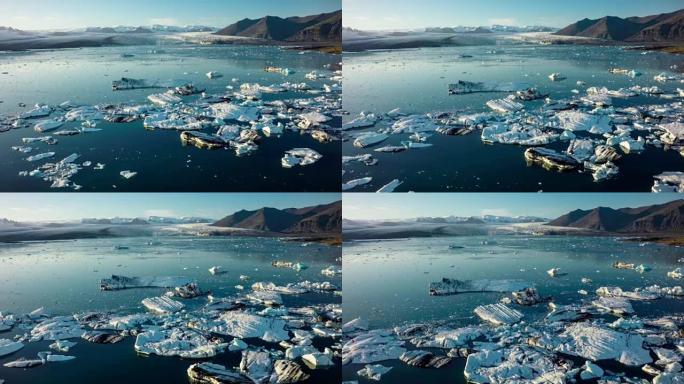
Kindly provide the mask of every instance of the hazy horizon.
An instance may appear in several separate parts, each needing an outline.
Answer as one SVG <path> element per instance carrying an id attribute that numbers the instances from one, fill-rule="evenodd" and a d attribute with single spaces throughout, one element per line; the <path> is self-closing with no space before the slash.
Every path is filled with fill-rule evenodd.
<path id="1" fill-rule="evenodd" d="M 271 207 L 280 209 L 295 208 L 331 203 L 340 200 L 341 196 L 336 193 L 162 193 L 110 193 L 76 194 L 6 193 L 3 197 L 3 203 L 0 207 L 0 218 L 22 222 L 59 221 L 72 221 L 87 218 L 138 217 L 158 216 L 171 217 L 201 217 L 218 219 L 243 209 L 252 210 L 264 207 Z"/>
<path id="2" fill-rule="evenodd" d="M 247 2 L 236 0 L 198 0 L 191 2 L 180 2 L 169 0 L 153 0 L 142 2 L 131 0 L 120 0 L 116 2 L 110 2 L 103 0 L 62 0 L 58 6 L 51 0 L 27 0 L 19 2 L 13 2 L 3 5 L 3 11 L 0 15 L 0 26 L 10 27 L 23 30 L 61 30 L 80 29 L 90 27 L 147 26 L 156 24 L 177 26 L 194 25 L 201 25 L 222 28 L 244 18 L 256 19 L 267 15 L 283 17 L 300 16 L 336 11 L 341 9 L 341 0 L 304 0 L 300 1 L 254 0 Z"/>
<path id="3" fill-rule="evenodd" d="M 533 0 L 522 0 L 514 2 L 504 2 L 496 0 L 465 1 L 461 0 L 431 0 L 420 2 L 381 0 L 368 1 L 356 0 L 343 0 L 343 22 L 345 27 L 366 30 L 396 30 L 417 29 L 429 27 L 476 26 L 487 26 L 495 24 L 513 26 L 536 25 L 561 28 L 584 18 L 597 19 L 608 15 L 621 17 L 644 16 L 676 11 L 684 8 L 682 1 L 668 0 L 655 0 L 647 2 L 636 0 L 627 0 L 619 3 L 619 8 L 615 2 L 603 0 L 579 0 L 572 2 L 541 2 Z"/>
<path id="4" fill-rule="evenodd" d="M 644 193 L 485 193 L 472 193 L 370 194 L 346 193 L 344 197 L 343 218 L 353 220 L 399 220 L 421 217 L 472 216 L 493 215 L 513 217 L 518 216 L 532 216 L 548 218 L 555 218 L 576 209 L 591 209 L 601 206 L 613 208 L 635 207 L 664 203 L 680 199 L 679 195 Z"/>

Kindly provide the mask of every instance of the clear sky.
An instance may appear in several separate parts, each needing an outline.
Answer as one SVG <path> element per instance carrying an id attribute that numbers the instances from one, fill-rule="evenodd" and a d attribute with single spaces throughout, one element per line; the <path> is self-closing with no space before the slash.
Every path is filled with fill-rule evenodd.
<path id="1" fill-rule="evenodd" d="M 600 206 L 616 208 L 643 206 L 668 202 L 682 197 L 674 194 L 630 193 L 430 193 L 410 193 L 378 194 L 344 193 L 343 198 L 343 216 L 348 219 L 365 220 L 387 220 L 412 218 L 429 216 L 433 217 L 456 216 L 477 216 L 489 214 L 507 216 L 519 216 L 524 215 L 554 218 L 576 209 L 590 209 Z"/>
<path id="2" fill-rule="evenodd" d="M 684 1 L 679 0 L 503 0 L 343 0 L 343 25 L 366 30 L 412 29 L 430 26 L 454 26 L 458 25 L 475 26 L 496 24 L 509 25 L 542 25 L 560 28 L 584 18 L 598 18 L 608 15 L 624 17 L 635 16 L 643 16 L 673 11 L 684 8 Z"/>
<path id="3" fill-rule="evenodd" d="M 87 217 L 105 218 L 118 217 L 169 216 L 177 217 L 184 216 L 197 216 L 218 219 L 242 209 L 252 210 L 266 206 L 277 208 L 303 207 L 328 203 L 340 200 L 340 194 L 331 193 L 162 193 L 8 193 L 1 196 L 0 217 L 18 221 L 65 221 L 76 220 Z"/>
<path id="4" fill-rule="evenodd" d="M 156 24 L 175 25 L 187 25 L 194 24 L 224 27 L 244 18 L 258 18 L 268 15 L 286 17 L 307 15 L 333 11 L 341 9 L 341 0 L 0 0 L 0 25 L 29 30 L 60 29 L 73 29 L 91 26 L 146 25 Z"/>

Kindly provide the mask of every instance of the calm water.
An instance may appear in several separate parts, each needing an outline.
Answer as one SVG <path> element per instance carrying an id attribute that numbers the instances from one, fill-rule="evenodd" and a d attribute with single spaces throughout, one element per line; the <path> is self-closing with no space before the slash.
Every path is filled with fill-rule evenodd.
<path id="1" fill-rule="evenodd" d="M 99 290 L 99 279 L 114 274 L 133 276 L 148 275 L 187 276 L 198 282 L 202 289 L 209 290 L 220 298 L 240 292 L 233 286 L 240 284 L 247 286 L 256 281 L 272 281 L 279 285 L 303 280 L 328 281 L 340 286 L 342 278 L 321 276 L 320 270 L 336 262 L 341 249 L 315 244 L 304 247 L 299 243 L 281 242 L 276 239 L 250 238 L 200 238 L 180 236 L 161 236 L 157 238 L 148 237 L 84 240 L 11 245 L 0 245 L 0 310 L 4 312 L 23 313 L 44 305 L 52 314 L 69 314 L 81 311 L 113 311 L 123 313 L 138 313 L 146 311 L 139 302 L 144 298 L 163 294 L 165 289 L 134 289 L 104 292 Z M 128 337 L 122 342 L 112 345 L 99 345 L 77 340 L 77 345 L 68 353 L 77 356 L 75 360 L 63 363 L 53 363 L 27 370 L 0 367 L 0 377 L 8 382 L 55 383 L 75 382 L 132 383 L 152 382 L 187 383 L 186 368 L 195 361 L 173 358 L 137 356 L 133 348 L 135 337 Z M 329 294 L 311 293 L 299 296 L 283 296 L 284 306 L 302 306 L 321 303 L 340 303 L 340 297 Z M 0 364 L 23 356 L 34 357 L 37 352 L 48 350 L 49 341 L 29 343 L 17 353 L 0 359 Z M 309 265 L 309 269 L 298 272 L 287 269 L 276 269 L 269 264 L 275 259 L 297 260 Z M 339 370 L 314 370 L 311 382 L 325 382 L 329 380 L 339 380 Z M 226 352 L 211 360 L 230 367 L 239 365 L 240 352 Z M 182 301 L 189 308 L 196 308 L 206 302 L 204 297 Z M 211 276 L 207 270 L 215 265 L 222 265 L 227 274 Z M 330 344 L 330 339 L 316 338 L 315 343 L 320 349 Z M 252 276 L 250 282 L 239 281 L 240 273 Z M 1 333 L 0 338 L 10 338 L 17 332 L 16 328 L 12 332 Z M 129 246 L 128 250 L 113 250 L 116 245 Z M 249 345 L 274 345 L 249 340 Z"/>
<path id="2" fill-rule="evenodd" d="M 151 80 L 180 80 L 192 83 L 210 93 L 225 93 L 227 85 L 240 86 L 231 79 L 266 85 L 287 82 L 305 82 L 315 88 L 331 82 L 327 79 L 313 80 L 305 79 L 304 75 L 313 70 L 330 75 L 324 65 L 340 63 L 340 56 L 311 52 L 303 54 L 274 47 L 240 46 L 203 46 L 175 44 L 152 46 L 91 48 L 8 53 L 0 53 L 0 77 L 0 114 L 14 114 L 26 110 L 36 103 L 55 105 L 68 100 L 78 104 L 93 105 L 103 103 L 144 103 L 148 95 L 164 91 L 157 88 L 112 92 L 111 82 L 122 77 L 141 78 Z M 114 124 L 103 121 L 97 125 L 103 131 L 73 136 L 60 136 L 58 145 L 34 144 L 33 154 L 54 150 L 57 161 L 75 152 L 83 156 L 78 160 L 106 163 L 104 171 L 85 169 L 71 179 L 86 191 L 122 190 L 127 191 L 254 191 L 324 191 L 339 190 L 339 174 L 321 170 L 339 169 L 340 142 L 321 144 L 308 136 L 287 131 L 281 138 L 264 138 L 258 151 L 249 156 L 237 158 L 232 150 L 209 151 L 182 146 L 177 131 L 146 131 L 141 121 L 125 124 Z M 19 171 L 33 169 L 35 165 L 23 160 L 27 155 L 10 150 L 12 145 L 20 145 L 21 137 L 31 137 L 39 135 L 30 128 L 0 133 L 0 189 L 7 191 L 49 191 L 49 184 L 37 178 L 16 176 Z M 294 147 L 309 147 L 324 155 L 321 160 L 311 166 L 283 169 L 279 163 L 284 151 Z M 304 98 L 313 96 L 302 92 L 287 92 L 275 95 L 264 95 L 264 100 Z M 295 73 L 288 76 L 264 72 L 263 67 L 273 65 L 294 69 Z M 137 177 L 127 180 L 122 179 L 118 172 L 126 169 L 140 172 Z M 221 78 L 210 80 L 204 75 L 210 71 L 217 71 L 223 74 Z M 63 129 L 78 126 L 79 122 L 64 124 Z M 126 58 L 120 57 L 124 53 L 134 55 Z M 330 124 L 340 124 L 337 117 Z M 24 103 L 29 107 L 21 108 L 18 103 Z"/>
<path id="3" fill-rule="evenodd" d="M 672 286 L 680 283 L 667 277 L 666 272 L 683 265 L 676 261 L 684 256 L 684 249 L 650 244 L 642 247 L 638 243 L 624 242 L 608 237 L 533 237 L 504 235 L 491 237 L 477 236 L 345 243 L 343 259 L 345 293 L 343 301 L 345 322 L 359 316 L 369 320 L 371 328 L 385 328 L 406 323 L 445 320 L 455 327 L 481 323 L 472 312 L 476 306 L 498 302 L 506 294 L 494 293 L 479 293 L 434 297 L 428 294 L 428 283 L 447 277 L 461 279 L 521 279 L 534 282 L 542 296 L 553 296 L 555 303 L 562 304 L 578 303 L 583 297 L 576 292 L 581 289 L 591 292 L 601 286 L 617 286 L 629 290 L 654 284 Z M 398 361 L 385 361 L 380 364 L 396 367 L 382 378 L 386 382 L 408 383 L 421 379 L 462 383 L 465 359 L 455 359 L 451 364 L 439 370 L 410 368 Z M 661 299 L 651 302 L 632 302 L 637 315 L 684 314 L 684 300 Z M 641 275 L 634 271 L 613 269 L 610 264 L 618 260 L 646 264 L 654 269 Z M 525 320 L 529 322 L 539 319 L 548 312 L 545 304 L 531 307 L 514 307 L 525 314 Z M 344 379 L 355 379 L 359 365 L 343 366 Z M 555 278 L 549 277 L 545 271 L 554 267 L 560 267 L 567 275 Z M 591 285 L 581 284 L 582 276 L 594 280 Z M 482 240 L 495 241 L 495 245 L 482 245 Z M 463 246 L 463 249 L 448 249 L 451 244 Z"/>
<path id="4" fill-rule="evenodd" d="M 487 110 L 485 102 L 491 99 L 505 97 L 506 93 L 486 93 L 448 96 L 447 85 L 458 80 L 477 81 L 520 81 L 530 83 L 554 99 L 570 98 L 572 89 L 584 90 L 592 86 L 614 89 L 636 85 L 657 85 L 666 91 L 672 92 L 682 85 L 673 81 L 665 84 L 655 82 L 652 77 L 676 64 L 684 68 L 684 56 L 623 50 L 618 47 L 515 45 L 503 44 L 494 46 L 427 48 L 411 50 L 385 51 L 344 55 L 345 88 L 343 106 L 350 114 L 345 120 L 352 118 L 362 111 L 384 113 L 398 107 L 405 113 L 425 113 L 438 111 L 479 112 Z M 349 140 L 342 145 L 344 155 L 371 153 L 380 161 L 377 166 L 369 167 L 356 163 L 346 166 L 345 180 L 371 175 L 375 179 L 364 190 L 373 191 L 395 178 L 405 181 L 398 191 L 648 191 L 653 183 L 652 176 L 666 170 L 681 170 L 684 166 L 684 159 L 676 151 L 648 148 L 643 154 L 626 156 L 619 161 L 620 174 L 611 180 L 595 184 L 590 174 L 561 174 L 527 166 L 523 154 L 525 148 L 511 145 L 484 145 L 477 132 L 465 137 L 436 135 L 427 140 L 435 146 L 429 148 L 399 153 L 375 153 L 372 148 L 362 149 L 354 148 Z M 627 99 L 612 99 L 615 107 L 673 102 L 662 99 L 641 96 Z M 606 70 L 616 66 L 635 69 L 643 73 L 634 79 L 627 76 L 610 74 Z M 394 135 L 380 145 L 398 145 L 409 135 Z M 568 79 L 551 83 L 548 74 L 561 71 Z M 536 108 L 540 102 L 526 103 L 527 110 Z M 576 85 L 578 79 L 587 83 L 581 87 Z M 470 58 L 458 58 L 461 54 L 474 56 Z M 564 150 L 567 142 L 558 146 Z"/>

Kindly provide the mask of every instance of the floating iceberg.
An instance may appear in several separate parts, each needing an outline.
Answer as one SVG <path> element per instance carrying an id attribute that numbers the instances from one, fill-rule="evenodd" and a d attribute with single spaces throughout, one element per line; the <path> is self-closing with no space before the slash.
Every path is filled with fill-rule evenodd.
<path id="1" fill-rule="evenodd" d="M 429 352 L 420 350 L 412 350 L 404 353 L 400 356 L 400 360 L 406 364 L 410 366 L 418 367 L 423 368 L 440 368 L 450 363 L 452 359 L 446 356 L 437 356 Z"/>
<path id="2" fill-rule="evenodd" d="M 182 310 L 185 306 L 181 303 L 168 297 L 164 296 L 156 297 L 142 299 L 142 304 L 149 310 L 158 314 L 171 314 Z"/>
<path id="3" fill-rule="evenodd" d="M 304 166 L 312 164 L 318 161 L 322 156 L 316 151 L 312 149 L 308 148 L 295 148 L 290 150 L 286 151 L 284 156 L 281 160 L 281 165 L 286 168 L 291 168 L 296 165 Z"/>
<path id="4" fill-rule="evenodd" d="M 286 322 L 281 319 L 264 317 L 237 311 L 231 311 L 223 314 L 216 320 L 196 325 L 208 331 L 243 339 L 248 338 L 260 338 L 266 341 L 273 342 L 277 342 L 289 339 L 289 333 L 285 328 Z"/>
<path id="5" fill-rule="evenodd" d="M 168 107 L 172 105 L 180 103 L 182 100 L 181 98 L 171 93 L 167 92 L 166 93 L 162 93 L 150 95 L 147 97 L 149 101 L 161 107 Z"/>
<path id="6" fill-rule="evenodd" d="M 223 365 L 207 362 L 191 364 L 187 371 L 188 376 L 191 382 L 196 383 L 212 383 L 221 384 L 225 383 L 236 384 L 254 384 L 254 381 L 240 373 L 229 370 Z"/>
<path id="7" fill-rule="evenodd" d="M 311 376 L 302 370 L 301 366 L 295 362 L 287 360 L 277 360 L 274 364 L 274 371 L 276 375 L 276 383 L 281 384 L 291 383 L 295 383 L 306 380 Z"/>
<path id="8" fill-rule="evenodd" d="M 589 131 L 598 134 L 607 133 L 612 131 L 611 122 L 609 117 L 604 115 L 594 115 L 578 111 L 560 111 L 555 116 L 559 128 L 571 131 Z"/>
<path id="9" fill-rule="evenodd" d="M 666 192 L 671 192 L 684 193 L 684 172 L 665 172 L 654 176 L 654 184 L 650 190 L 655 193 Z"/>
<path id="10" fill-rule="evenodd" d="M 363 148 L 377 144 L 387 139 L 389 136 L 383 133 L 372 132 L 368 132 L 360 135 L 354 140 L 353 145 L 357 147 Z"/>
<path id="11" fill-rule="evenodd" d="M 185 358 L 201 359 L 215 356 L 219 353 L 224 351 L 228 344 L 201 334 L 197 331 L 178 328 L 170 329 L 155 329 L 147 330 L 137 335 L 134 347 L 137 352 L 145 355 L 174 356 Z"/>
<path id="12" fill-rule="evenodd" d="M 448 85 L 448 91 L 449 95 L 467 94 L 479 92 L 509 92 L 524 91 L 532 87 L 528 84 L 511 82 L 473 82 L 460 80 L 455 83 Z"/>
<path id="13" fill-rule="evenodd" d="M 479 292 L 510 292 L 521 291 L 529 288 L 533 288 L 535 284 L 526 281 L 513 279 L 497 280 L 484 279 L 480 280 L 460 280 L 447 278 L 443 278 L 440 282 L 431 282 L 429 288 L 430 295 L 450 295 L 462 293 Z"/>
<path id="14" fill-rule="evenodd" d="M 371 113 L 367 113 L 361 112 L 359 116 L 352 120 L 342 125 L 342 129 L 345 130 L 360 128 L 370 127 L 376 124 L 379 119 L 375 114 Z"/>
<path id="15" fill-rule="evenodd" d="M 372 365 L 368 364 L 362 369 L 357 372 L 358 376 L 364 377 L 370 380 L 379 381 L 381 380 L 382 376 L 388 372 L 393 368 L 387 367 L 378 364 Z"/>
<path id="16" fill-rule="evenodd" d="M 400 186 L 403 182 L 397 179 L 393 179 L 393 180 L 386 184 L 376 191 L 376 192 L 381 193 L 387 193 L 394 192 L 395 189 Z"/>
<path id="17" fill-rule="evenodd" d="M 580 164 L 575 158 L 555 151 L 551 149 L 542 147 L 538 148 L 528 148 L 524 153 L 524 157 L 528 162 L 542 165 L 546 169 L 564 171 L 573 170 L 579 168 Z"/>
<path id="18" fill-rule="evenodd" d="M 496 99 L 494 100 L 490 100 L 486 102 L 486 106 L 496 112 L 501 113 L 509 113 L 519 111 L 523 109 L 524 105 L 520 103 L 513 100 L 507 99 Z"/>
<path id="19" fill-rule="evenodd" d="M 37 132 L 42 133 L 54 130 L 62 126 L 64 123 L 60 121 L 54 120 L 44 120 L 39 122 L 34 125 L 34 130 Z"/>
<path id="20" fill-rule="evenodd" d="M 14 341 L 7 339 L 0 339 L 0 357 L 8 355 L 13 353 L 23 348 L 24 345 L 20 342 Z"/>
<path id="21" fill-rule="evenodd" d="M 46 152 L 27 157 L 26 160 L 30 162 L 39 161 L 45 159 L 50 158 L 55 156 L 55 152 Z"/>
<path id="22" fill-rule="evenodd" d="M 482 319 L 495 325 L 513 324 L 519 321 L 523 318 L 523 314 L 516 310 L 510 308 L 503 304 L 498 303 L 496 304 L 492 304 L 475 307 L 474 313 Z"/>
<path id="23" fill-rule="evenodd" d="M 346 191 L 354 188 L 358 186 L 367 184 L 371 182 L 372 181 L 372 177 L 365 177 L 363 178 L 350 180 L 342 184 L 342 191 Z"/>

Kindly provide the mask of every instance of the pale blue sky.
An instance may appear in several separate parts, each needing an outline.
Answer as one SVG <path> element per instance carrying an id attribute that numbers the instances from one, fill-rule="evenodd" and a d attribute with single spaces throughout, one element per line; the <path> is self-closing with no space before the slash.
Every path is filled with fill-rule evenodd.
<path id="1" fill-rule="evenodd" d="M 680 0 L 576 0 L 567 1 L 557 0 L 374 0 L 343 0 L 343 22 L 345 26 L 368 30 L 401 29 L 412 29 L 430 26 L 453 26 L 460 25 L 475 26 L 496 24 L 509 25 L 544 25 L 554 27 L 562 27 L 584 18 L 598 18 L 608 15 L 624 17 L 649 15 L 673 11 L 684 8 L 684 3 Z"/>
<path id="2" fill-rule="evenodd" d="M 365 220 L 376 219 L 383 220 L 413 218 L 425 216 L 438 217 L 453 215 L 458 216 L 478 216 L 486 214 L 509 216 L 519 216 L 524 215 L 554 218 L 576 209 L 590 209 L 600 206 L 616 208 L 642 206 L 667 202 L 681 198 L 675 194 L 627 193 L 418 193 L 372 194 L 347 193 L 343 194 L 343 216 L 348 219 Z"/>
<path id="3" fill-rule="evenodd" d="M 179 25 L 199 24 L 220 27 L 224 27 L 242 18 L 259 18 L 266 15 L 286 17 L 307 15 L 333 11 L 341 9 L 341 0 L 58 0 L 0 0 L 0 25 L 29 30 L 46 29 L 71 29 L 91 26 L 146 25 L 156 24 Z"/>
<path id="4" fill-rule="evenodd" d="M 217 219 L 242 209 L 254 210 L 265 206 L 279 208 L 302 207 L 328 203 L 340 200 L 340 194 L 331 193 L 164 193 L 7 193 L 2 195 L 2 204 L 0 204 L 0 218 L 6 218 L 18 221 L 49 221 L 53 220 L 64 221 L 76 220 L 86 217 L 108 218 L 115 217 L 170 216 L 199 216 Z"/>

